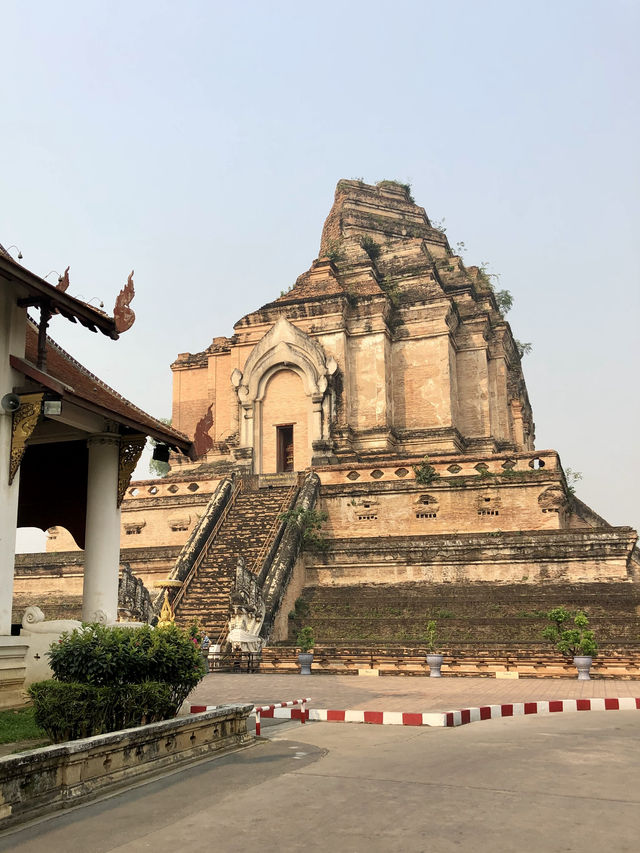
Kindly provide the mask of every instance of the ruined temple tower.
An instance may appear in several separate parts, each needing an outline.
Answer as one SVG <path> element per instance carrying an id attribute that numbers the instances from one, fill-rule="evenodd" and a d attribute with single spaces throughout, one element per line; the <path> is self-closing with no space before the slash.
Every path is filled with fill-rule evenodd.
<path id="1" fill-rule="evenodd" d="M 403 184 L 387 181 L 374 185 L 340 180 L 322 235 L 318 257 L 285 294 L 239 319 L 230 337 L 216 337 L 203 352 L 180 354 L 173 364 L 173 427 L 193 438 L 199 455 L 195 463 L 173 456 L 168 477 L 132 483 L 123 504 L 121 557 L 148 585 L 169 575 L 182 585 L 174 600 L 183 621 L 198 615 L 213 636 L 224 633 L 235 582 L 257 600 L 251 577 L 264 594 L 268 612 L 262 637 L 270 642 L 288 637 L 287 616 L 300 596 L 335 616 L 332 626 L 316 621 L 319 639 L 407 639 L 423 616 L 409 617 L 396 629 L 352 619 L 358 601 L 374 601 L 374 612 L 398 612 L 429 613 L 437 602 L 469 598 L 468 613 L 495 639 L 507 623 L 489 618 L 504 598 L 505 613 L 538 611 L 545 606 L 610 602 L 607 623 L 619 638 L 640 627 L 634 608 L 639 605 L 637 533 L 628 527 L 613 527 L 571 494 L 556 451 L 536 449 L 533 415 L 522 371 L 521 354 L 491 283 L 481 268 L 465 265 Z M 296 500 L 325 514 L 325 552 L 293 550 L 278 519 Z M 65 530 L 50 530 L 48 559 L 81 576 L 81 558 Z M 29 566 L 26 559 L 22 591 L 26 593 Z M 459 605 L 438 608 L 453 614 Z"/>
<path id="2" fill-rule="evenodd" d="M 518 452 L 533 450 L 534 428 L 518 352 L 508 324 L 498 309 L 490 281 L 479 267 L 467 267 L 452 253 L 444 233 L 431 225 L 424 209 L 414 203 L 407 188 L 389 181 L 373 187 L 355 181 L 340 181 L 322 236 L 319 257 L 285 294 L 239 320 L 231 338 L 216 338 L 204 352 L 180 355 L 172 366 L 174 378 L 173 424 L 192 435 L 199 420 L 209 412 L 211 444 L 206 461 L 232 464 L 257 475 L 344 462 L 379 462 L 429 454 Z"/>

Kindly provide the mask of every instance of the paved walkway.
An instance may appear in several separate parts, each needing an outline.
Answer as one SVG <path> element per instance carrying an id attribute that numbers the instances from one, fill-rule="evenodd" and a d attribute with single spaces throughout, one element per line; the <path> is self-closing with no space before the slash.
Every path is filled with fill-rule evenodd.
<path id="1" fill-rule="evenodd" d="M 486 705 L 562 699 L 640 697 L 640 681 L 619 680 L 533 679 L 457 678 L 453 677 L 436 679 L 406 676 L 381 677 L 314 674 L 306 676 L 296 675 L 210 673 L 187 699 L 189 704 L 221 704 L 233 702 L 249 702 L 255 704 L 266 704 L 311 696 L 310 707 L 317 708 L 418 712 L 445 711 Z"/>
<path id="2" fill-rule="evenodd" d="M 291 853 L 302 850 L 306 853 L 425 853 L 508 853 L 525 850 L 529 853 L 621 853 L 638 849 L 640 797 L 640 732 L 636 712 L 621 711 L 610 714 L 564 714 L 493 721 L 456 729 L 350 726 L 319 723 L 276 731 L 274 737 L 241 751 L 208 761 L 21 829 L 0 839 L 0 851 L 15 853 L 134 853 L 184 851 L 188 853 Z"/>

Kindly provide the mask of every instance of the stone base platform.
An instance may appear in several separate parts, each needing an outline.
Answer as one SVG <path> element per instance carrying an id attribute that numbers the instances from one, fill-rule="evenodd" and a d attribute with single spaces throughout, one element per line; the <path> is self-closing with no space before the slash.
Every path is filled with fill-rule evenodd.
<path id="1" fill-rule="evenodd" d="M 442 668 L 443 676 L 481 677 L 572 678 L 577 674 L 571 659 L 563 658 L 547 647 L 515 650 L 511 648 L 496 645 L 485 648 L 475 647 L 450 649 L 443 648 L 444 660 Z M 371 648 L 317 647 L 314 653 L 313 672 L 359 676 L 365 670 L 377 670 L 380 676 L 430 676 L 424 649 L 399 647 Z M 640 680 L 640 644 L 635 650 L 603 649 L 594 661 L 591 673 L 593 679 Z M 263 649 L 260 673 L 295 673 L 299 671 L 296 648 L 292 646 L 276 646 Z"/>

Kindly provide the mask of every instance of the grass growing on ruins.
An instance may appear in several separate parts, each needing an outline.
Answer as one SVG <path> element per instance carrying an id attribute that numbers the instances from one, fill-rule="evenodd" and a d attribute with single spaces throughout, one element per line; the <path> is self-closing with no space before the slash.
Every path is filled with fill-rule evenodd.
<path id="1" fill-rule="evenodd" d="M 27 708 L 6 710 L 0 712 L 0 744 L 15 743 L 28 740 L 42 739 L 46 739 L 46 734 L 36 723 L 34 717 L 34 710 L 32 706 Z"/>

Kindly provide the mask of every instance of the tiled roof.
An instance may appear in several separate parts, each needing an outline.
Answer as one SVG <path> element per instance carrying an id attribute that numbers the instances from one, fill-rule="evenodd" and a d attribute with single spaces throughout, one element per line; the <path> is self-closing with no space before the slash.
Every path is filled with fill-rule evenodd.
<path id="1" fill-rule="evenodd" d="M 173 429 L 145 412 L 126 399 L 83 366 L 51 339 L 47 337 L 47 359 L 46 374 L 72 389 L 62 395 L 87 409 L 97 410 L 116 421 L 186 452 L 191 447 L 191 440 L 184 434 Z M 35 367 L 37 361 L 37 346 L 38 332 L 34 323 L 30 321 L 27 326 L 25 359 Z"/>

